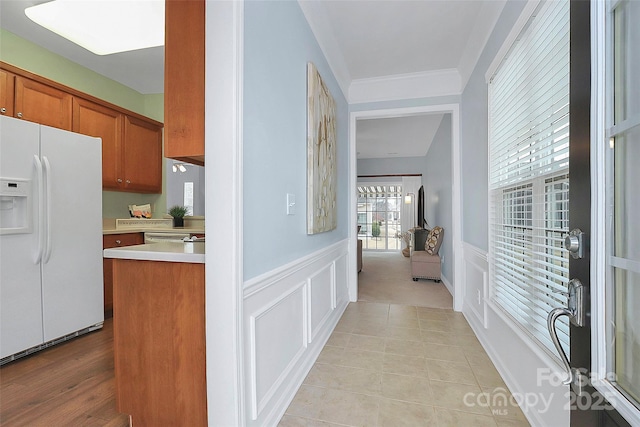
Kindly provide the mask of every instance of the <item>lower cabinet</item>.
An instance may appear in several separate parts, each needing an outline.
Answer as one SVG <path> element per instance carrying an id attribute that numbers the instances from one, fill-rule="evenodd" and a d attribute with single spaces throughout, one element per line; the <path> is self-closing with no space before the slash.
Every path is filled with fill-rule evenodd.
<path id="1" fill-rule="evenodd" d="M 205 264 L 114 259 L 114 353 L 116 392 L 116 407 L 119 412 L 130 415 L 133 427 L 174 426 L 206 427 L 207 421 L 205 338 Z"/>
<path id="2" fill-rule="evenodd" d="M 105 318 L 112 317 L 113 313 L 113 259 L 103 258 L 104 293 L 104 310 Z M 144 233 L 123 233 L 121 234 L 117 234 L 103 235 L 103 249 L 137 245 L 144 243 Z"/>

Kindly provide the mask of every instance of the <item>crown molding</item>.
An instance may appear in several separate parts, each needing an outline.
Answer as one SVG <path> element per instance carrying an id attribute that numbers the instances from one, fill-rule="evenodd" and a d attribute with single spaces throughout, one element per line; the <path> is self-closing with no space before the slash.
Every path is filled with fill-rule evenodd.
<path id="1" fill-rule="evenodd" d="M 354 104 L 372 102 L 431 97 L 453 95 L 459 95 L 461 91 L 461 77 L 457 69 L 444 69 L 431 71 L 353 80 L 349 88 L 348 102 Z"/>
<path id="2" fill-rule="evenodd" d="M 320 1 L 304 0 L 298 0 L 298 3 L 314 36 L 330 67 L 345 98 L 348 99 L 349 87 L 351 83 L 351 77 L 339 45 L 333 34 L 333 30 L 329 19 L 323 6 Z"/>
<path id="3" fill-rule="evenodd" d="M 461 77 L 461 91 L 463 91 L 470 77 L 474 70 L 481 55 L 506 4 L 506 0 L 497 0 L 484 2 L 476 20 L 474 27 L 461 57 L 458 67 Z"/>

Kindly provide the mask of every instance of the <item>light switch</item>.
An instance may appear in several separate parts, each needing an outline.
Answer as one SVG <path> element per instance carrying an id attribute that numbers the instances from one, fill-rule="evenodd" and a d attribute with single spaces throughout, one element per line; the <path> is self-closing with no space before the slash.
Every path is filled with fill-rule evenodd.
<path id="1" fill-rule="evenodd" d="M 295 207 L 296 203 L 295 195 L 293 194 L 287 193 L 286 197 L 287 201 L 287 215 L 295 215 L 296 211 Z"/>

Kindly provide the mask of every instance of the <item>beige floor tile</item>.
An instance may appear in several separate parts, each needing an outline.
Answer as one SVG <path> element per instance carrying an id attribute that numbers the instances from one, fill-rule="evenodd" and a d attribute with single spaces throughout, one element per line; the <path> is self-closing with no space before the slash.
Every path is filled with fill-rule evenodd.
<path id="1" fill-rule="evenodd" d="M 310 386 L 303 384 L 296 393 L 293 400 L 286 411 L 287 414 L 295 416 L 300 416 L 318 419 L 320 415 L 321 406 L 327 389 L 318 387 Z"/>
<path id="2" fill-rule="evenodd" d="M 452 327 L 448 321 L 428 319 L 420 319 L 420 329 L 433 331 L 450 333 L 453 331 Z"/>
<path id="3" fill-rule="evenodd" d="M 397 327 L 408 328 L 419 329 L 420 324 L 418 318 L 414 316 L 415 317 L 407 317 L 411 315 L 403 316 L 394 317 L 390 316 L 387 325 L 390 327 Z"/>
<path id="4" fill-rule="evenodd" d="M 350 303 L 345 312 L 356 312 L 362 315 L 388 316 L 389 312 L 389 304 L 384 303 L 365 302 L 359 301 Z"/>
<path id="5" fill-rule="evenodd" d="M 421 357 L 425 356 L 425 343 L 416 341 L 402 340 L 387 338 L 385 341 L 385 352 L 394 354 L 398 354 L 408 356 Z"/>
<path id="6" fill-rule="evenodd" d="M 477 385 L 476 379 L 472 370 L 467 362 L 454 362 L 446 360 L 442 360 L 426 359 L 426 366 L 428 371 L 429 379 L 434 380 L 462 384 Z"/>
<path id="7" fill-rule="evenodd" d="M 381 373 L 350 367 L 320 364 L 316 364 L 312 368 L 310 372 L 304 380 L 304 384 L 313 386 L 344 390 L 359 393 L 374 395 L 379 395 L 381 386 Z"/>
<path id="8" fill-rule="evenodd" d="M 500 387 L 507 388 L 501 376 L 495 368 L 492 363 L 483 363 L 471 366 L 479 385 L 483 387 Z"/>
<path id="9" fill-rule="evenodd" d="M 332 424 L 327 422 L 300 417 L 285 414 L 278 424 L 278 427 L 339 427 L 339 424 Z"/>
<path id="10" fill-rule="evenodd" d="M 487 355 L 483 349 L 475 348 L 476 347 L 471 348 L 471 347 L 467 348 L 463 347 L 463 351 L 469 363 L 472 367 L 475 366 L 493 365 L 492 361 Z"/>
<path id="11" fill-rule="evenodd" d="M 320 419 L 326 421 L 348 426 L 375 426 L 377 422 L 378 406 L 379 398 L 376 396 L 371 396 L 339 390 L 327 389 L 320 413 Z"/>
<path id="12" fill-rule="evenodd" d="M 433 407 L 414 403 L 381 398 L 379 403 L 378 426 L 383 427 L 399 427 L 404 426 L 408 427 L 423 426 L 432 426 L 436 425 L 435 412 Z"/>
<path id="13" fill-rule="evenodd" d="M 431 385 L 429 379 L 410 376 L 391 374 L 384 373 L 382 376 L 381 396 L 386 398 L 428 405 L 432 403 L 433 395 Z"/>
<path id="14" fill-rule="evenodd" d="M 387 330 L 386 324 L 380 324 L 365 322 L 360 322 L 353 328 L 352 333 L 354 334 L 383 337 L 386 336 L 386 328 Z"/>
<path id="15" fill-rule="evenodd" d="M 421 330 L 422 340 L 427 343 L 430 343 L 446 345 L 458 345 L 458 337 L 454 334 L 447 332 L 440 332 L 428 330 Z"/>
<path id="16" fill-rule="evenodd" d="M 338 332 L 333 332 L 326 344 L 331 346 L 338 347 L 346 347 L 352 335 L 348 333 Z"/>
<path id="17" fill-rule="evenodd" d="M 484 415 L 492 415 L 491 411 L 489 407 L 482 398 L 482 391 L 479 386 L 453 383 L 438 381 L 431 381 L 431 385 L 433 392 L 433 405 L 437 407 L 442 407 L 448 409 Z"/>
<path id="18" fill-rule="evenodd" d="M 419 307 L 417 312 L 419 320 L 429 320 L 448 321 L 450 318 L 447 313 L 441 310 L 430 309 L 426 308 Z"/>
<path id="19" fill-rule="evenodd" d="M 381 352 L 374 352 L 362 350 L 345 349 L 340 358 L 336 364 L 379 372 L 382 372 L 384 357 L 385 353 Z"/>
<path id="20" fill-rule="evenodd" d="M 343 316 L 337 324 L 334 330 L 334 334 L 336 332 L 347 333 L 351 333 L 355 327 L 358 323 L 358 320 L 354 319 L 350 319 L 346 318 Z"/>
<path id="21" fill-rule="evenodd" d="M 478 427 L 496 427 L 496 422 L 492 416 L 486 415 L 482 415 L 436 407 L 435 410 L 438 427 L 465 427 L 469 426 Z"/>
<path id="22" fill-rule="evenodd" d="M 388 326 L 385 330 L 385 336 L 391 338 L 404 340 L 417 341 L 422 341 L 421 329 L 412 328 L 398 327 Z"/>
<path id="23" fill-rule="evenodd" d="M 444 360 L 459 362 L 465 362 L 466 360 L 464 353 L 461 351 L 461 347 L 429 343 L 425 343 L 425 347 L 424 356 L 429 359 Z"/>
<path id="24" fill-rule="evenodd" d="M 523 422 L 528 424 L 525 416 L 515 400 L 511 398 L 512 396 L 506 385 L 496 387 L 490 387 L 480 386 L 487 397 L 487 399 L 489 404 L 497 421 L 507 422 L 504 420 L 510 420 Z"/>
<path id="25" fill-rule="evenodd" d="M 331 364 L 337 364 L 342 358 L 343 354 L 345 350 L 343 347 L 333 347 L 328 345 L 323 348 L 316 361 L 316 363 Z"/>
<path id="26" fill-rule="evenodd" d="M 417 314 L 418 310 L 416 306 L 405 305 L 399 304 L 390 304 L 389 311 L 389 318 L 396 316 L 405 315 L 412 316 L 413 318 L 417 318 Z"/>
<path id="27" fill-rule="evenodd" d="M 406 356 L 389 353 L 385 353 L 384 356 L 383 372 L 404 375 L 428 378 L 428 373 L 426 365 L 426 359 L 423 357 L 418 357 Z"/>
<path id="28" fill-rule="evenodd" d="M 499 416 L 494 417 L 497 423 L 498 427 L 530 427 L 530 423 L 525 419 L 517 419 L 503 418 Z"/>
<path id="29" fill-rule="evenodd" d="M 371 351 L 377 351 L 384 352 L 385 348 L 385 338 L 366 335 L 362 335 L 352 334 L 350 339 L 346 347 L 352 349 L 357 349 Z"/>

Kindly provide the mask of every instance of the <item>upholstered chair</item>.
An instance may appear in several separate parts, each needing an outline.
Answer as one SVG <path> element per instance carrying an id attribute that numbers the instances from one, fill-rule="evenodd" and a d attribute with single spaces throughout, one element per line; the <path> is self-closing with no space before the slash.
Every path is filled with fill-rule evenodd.
<path id="1" fill-rule="evenodd" d="M 434 280 L 437 282 L 441 282 L 441 260 L 438 252 L 442 243 L 444 231 L 442 227 L 436 226 L 429 233 L 426 240 L 424 250 L 414 250 L 411 256 L 411 271 L 413 280 L 424 279 Z"/>

